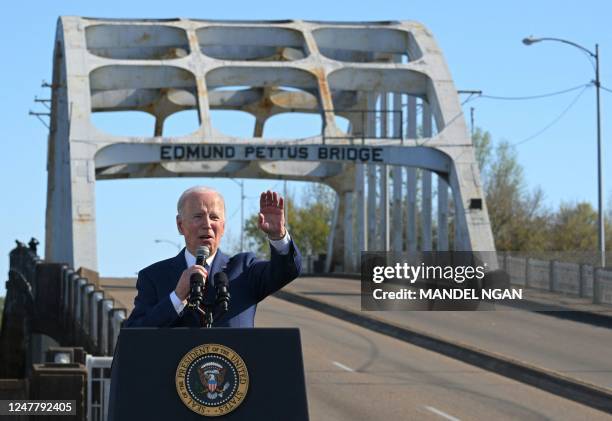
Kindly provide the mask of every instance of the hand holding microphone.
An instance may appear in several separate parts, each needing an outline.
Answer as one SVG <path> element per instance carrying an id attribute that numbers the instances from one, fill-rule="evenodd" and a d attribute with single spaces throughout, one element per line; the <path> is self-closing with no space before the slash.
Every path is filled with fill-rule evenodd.
<path id="1" fill-rule="evenodd" d="M 204 269 L 204 276 L 199 269 L 190 275 L 190 292 L 188 306 L 196 310 L 200 310 L 200 306 L 204 298 L 206 292 L 205 281 L 207 277 L 207 273 L 203 267 L 206 259 L 209 256 L 210 252 L 209 248 L 205 246 L 199 246 L 196 252 L 196 262 L 195 267 Z"/>
<path id="2" fill-rule="evenodd" d="M 175 293 L 180 300 L 183 301 L 189 297 L 191 291 L 192 281 L 200 280 L 202 287 L 203 285 L 203 281 L 208 277 L 208 273 L 204 267 L 204 263 L 210 252 L 207 246 L 199 247 L 196 253 L 196 264 L 184 270 L 179 280 L 175 289 Z"/>

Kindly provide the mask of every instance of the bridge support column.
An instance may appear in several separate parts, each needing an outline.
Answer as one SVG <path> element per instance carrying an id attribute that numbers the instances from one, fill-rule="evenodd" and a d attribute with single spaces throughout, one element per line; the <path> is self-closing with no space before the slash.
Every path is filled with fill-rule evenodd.
<path id="1" fill-rule="evenodd" d="M 396 252 L 403 252 L 403 220 L 402 197 L 402 178 L 403 172 L 401 166 L 395 166 L 393 169 L 393 224 L 392 245 L 392 250 Z"/>
<path id="2" fill-rule="evenodd" d="M 367 214 L 368 246 L 368 250 L 377 250 L 378 243 L 377 245 L 376 212 L 376 206 L 377 170 L 377 166 L 374 164 L 369 164 L 367 174 L 368 183 L 367 200 L 368 203 Z M 376 113 L 374 112 L 376 105 L 376 94 L 372 93 L 368 93 L 367 98 L 367 110 L 371 111 L 367 113 L 365 132 L 367 133 L 367 137 L 375 138 L 376 130 Z"/>
<path id="3" fill-rule="evenodd" d="M 388 195 L 389 189 L 389 166 L 385 165 L 381 165 L 380 168 L 381 172 L 380 177 L 380 204 L 381 220 L 380 227 L 381 231 L 379 239 L 379 250 L 384 251 L 389 251 L 390 249 L 389 215 L 389 199 Z"/>
<path id="4" fill-rule="evenodd" d="M 388 251 L 390 248 L 389 221 L 389 165 L 380 165 L 380 173 L 379 184 L 380 194 L 380 210 L 381 214 L 379 244 L 379 250 L 384 251 Z M 388 138 L 388 93 L 384 91 L 381 95 L 380 118 L 380 132 L 382 138 Z"/>
<path id="5" fill-rule="evenodd" d="M 422 247 L 422 251 L 429 251 L 433 250 L 432 245 L 432 172 L 425 170 L 421 170 L 422 180 L 421 211 Z"/>
<path id="6" fill-rule="evenodd" d="M 416 219 L 417 215 L 416 208 L 417 186 L 417 175 L 416 168 L 412 167 L 407 167 L 407 219 L 406 226 L 407 250 L 412 252 L 417 250 L 417 224 Z M 408 96 L 407 105 L 407 135 L 409 139 L 416 139 L 417 135 L 417 124 L 416 97 L 412 96 Z"/>
<path id="7" fill-rule="evenodd" d="M 454 249 L 477 252 L 495 251 L 487 249 L 494 247 L 494 242 L 481 187 L 475 183 L 473 174 L 477 171 L 477 163 L 470 157 L 462 157 L 462 151 L 455 148 L 449 148 L 444 151 L 452 157 L 454 163 L 449 174 L 449 182 L 453 196 L 453 201 L 455 209 L 455 234 Z M 487 253 L 482 256 L 487 264 L 490 271 L 498 268 L 498 263 L 495 257 L 495 253 Z"/>
<path id="8" fill-rule="evenodd" d="M 437 191 L 438 197 L 438 209 L 437 244 L 437 250 L 441 251 L 445 251 L 449 250 L 448 231 L 448 185 L 444 179 L 438 176 L 437 178 L 438 182 L 438 187 Z"/>
<path id="9" fill-rule="evenodd" d="M 393 185 L 392 212 L 392 224 L 393 228 L 391 238 L 392 250 L 396 252 L 403 252 L 403 225 L 402 193 L 403 171 L 401 166 L 394 166 L 392 170 Z M 393 93 L 393 112 L 392 116 L 393 128 L 393 136 L 399 139 L 401 135 L 402 113 L 402 97 L 401 93 Z"/>
<path id="10" fill-rule="evenodd" d="M 332 216 L 331 227 L 329 233 L 327 245 L 327 251 L 325 263 L 325 272 L 329 273 L 332 269 L 334 257 L 336 261 L 339 260 L 339 256 L 334 256 L 334 250 L 337 242 L 343 241 L 342 234 L 342 228 L 339 223 L 339 216 L 341 212 L 340 210 L 342 199 L 341 194 L 336 192 L 335 202 Z"/>
<path id="11" fill-rule="evenodd" d="M 433 250 L 432 243 L 432 172 L 427 170 L 422 170 L 422 189 L 421 202 L 422 210 L 421 215 L 422 241 L 423 239 L 422 248 L 423 251 L 429 251 Z M 432 134 L 432 122 L 431 109 L 429 104 L 424 99 L 422 102 L 422 119 L 423 137 L 430 138 Z"/>
<path id="12" fill-rule="evenodd" d="M 353 229 L 353 192 L 344 192 L 344 216 L 343 220 L 344 232 L 344 248 L 343 246 L 344 254 L 344 262 L 345 272 L 352 272 L 356 271 L 354 246 Z"/>
<path id="13" fill-rule="evenodd" d="M 367 231 L 367 207 L 365 191 L 365 176 L 366 166 L 363 164 L 357 164 L 356 167 L 355 183 L 356 197 L 356 207 L 357 219 L 356 223 L 357 235 L 357 253 L 368 250 Z M 359 264 L 360 260 L 356 259 Z"/>
<path id="14" fill-rule="evenodd" d="M 48 169 L 48 187 L 46 218 L 46 244 L 45 257 L 47 261 L 65 263 L 76 268 L 81 267 L 97 270 L 96 234 L 95 213 L 95 165 L 91 146 L 73 141 L 69 148 L 67 139 L 56 139 L 57 145 L 49 151 L 55 154 Z"/>
<path id="15" fill-rule="evenodd" d="M 415 168 L 409 167 L 407 170 L 407 222 L 406 226 L 407 236 L 407 250 L 412 252 L 417 250 L 417 209 L 416 205 L 417 191 L 417 173 Z"/>

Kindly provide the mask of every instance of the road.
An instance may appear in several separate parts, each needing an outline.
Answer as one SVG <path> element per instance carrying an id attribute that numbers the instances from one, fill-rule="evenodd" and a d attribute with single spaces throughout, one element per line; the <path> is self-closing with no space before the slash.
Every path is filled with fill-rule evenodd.
<path id="1" fill-rule="evenodd" d="M 400 311 L 366 312 L 365 314 L 446 339 L 480 348 L 540 367 L 555 371 L 574 378 L 603 387 L 612 389 L 612 361 L 609 351 L 612 346 L 612 326 L 605 328 L 555 317 L 550 313 L 538 313 L 515 310 L 504 311 Z M 300 278 L 287 286 L 286 290 L 360 312 L 360 281 L 348 279 L 324 278 Z"/>
<path id="2" fill-rule="evenodd" d="M 608 415 L 577 403 L 443 356 L 303 307 L 270 296 L 258 306 L 256 323 L 258 327 L 298 327 L 301 331 L 310 415 L 312 420 L 458 420 L 544 420 L 611 419 Z"/>
<path id="3" fill-rule="evenodd" d="M 540 420 L 612 419 L 610 415 L 527 385 L 320 313 L 270 296 L 258 306 L 256 325 L 260 327 L 298 327 L 301 331 L 310 415 L 312 420 L 476 420 L 503 419 Z M 407 326 L 513 357 L 572 375 L 609 384 L 612 364 L 606 360 L 612 339 L 611 330 L 559 319 L 541 314 L 515 311 L 499 312 L 373 312 L 373 316 L 387 318 Z M 359 309 L 359 281 L 331 278 L 301 278 L 286 286 L 287 290 L 353 309 Z M 134 280 L 120 280 L 121 287 L 105 289 L 130 311 L 135 293 Z"/>

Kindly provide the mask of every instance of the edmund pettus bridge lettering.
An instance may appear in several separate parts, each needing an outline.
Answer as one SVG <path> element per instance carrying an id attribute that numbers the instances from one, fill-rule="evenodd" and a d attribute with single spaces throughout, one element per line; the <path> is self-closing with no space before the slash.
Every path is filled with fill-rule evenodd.
<path id="1" fill-rule="evenodd" d="M 206 160 L 245 159 L 292 160 L 290 159 L 307 160 L 353 161 L 368 162 L 383 162 L 383 148 L 360 146 L 287 146 L 283 145 L 273 146 L 230 145 L 176 144 L 174 145 L 162 145 L 160 149 L 160 160 L 165 161 Z"/>

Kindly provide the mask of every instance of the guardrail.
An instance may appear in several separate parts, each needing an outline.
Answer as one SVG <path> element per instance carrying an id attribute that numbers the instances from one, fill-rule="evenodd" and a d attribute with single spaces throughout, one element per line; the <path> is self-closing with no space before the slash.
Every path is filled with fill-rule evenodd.
<path id="1" fill-rule="evenodd" d="M 499 268 L 508 273 L 511 284 L 517 285 L 527 288 L 564 294 L 584 298 L 591 298 L 593 304 L 612 304 L 612 268 L 602 268 L 586 263 L 575 263 L 558 260 L 548 260 L 518 255 L 514 252 L 497 252 Z M 303 260 L 304 274 L 311 275 L 325 274 L 323 263 L 326 255 L 304 255 Z M 330 275 L 348 276 L 352 278 L 360 278 L 360 273 L 329 274 Z"/>
<path id="2" fill-rule="evenodd" d="M 103 421 L 107 419 L 110 394 L 110 373 L 113 357 L 98 357 L 87 355 L 86 358 L 87 380 L 87 419 L 90 421 Z"/>
<path id="3" fill-rule="evenodd" d="M 14 308 L 10 301 L 21 302 L 27 298 L 32 301 L 32 308 L 27 315 L 8 314 L 6 309 L 3 320 L 3 331 L 6 323 L 19 317 L 28 317 L 39 333 L 45 333 L 66 345 L 81 346 L 90 354 L 102 356 L 113 354 L 121 325 L 127 316 L 127 310 L 120 307 L 93 282 L 65 264 L 41 261 L 36 252 L 37 240 L 32 239 L 28 246 L 17 241 L 17 247 L 11 252 L 10 265 L 10 276 L 26 286 L 18 288 L 7 284 L 6 308 Z M 30 334 L 22 328 L 18 335 L 24 336 Z"/>
<path id="4" fill-rule="evenodd" d="M 592 298 L 593 304 L 612 304 L 612 270 L 606 269 L 583 263 L 573 263 L 554 260 L 543 260 L 530 257 L 512 255 L 508 252 L 497 252 L 499 267 L 509 274 L 511 283 L 534 289 L 566 294 L 586 298 Z"/>
<path id="5" fill-rule="evenodd" d="M 61 273 L 61 312 L 64 318 L 63 323 L 77 343 L 82 344 L 87 351 L 95 355 L 112 355 L 116 344 L 121 324 L 127 318 L 126 309 L 116 307 L 113 299 L 105 296 L 105 292 L 99 289 L 86 278 L 80 276 L 71 268 L 66 267 Z"/>

